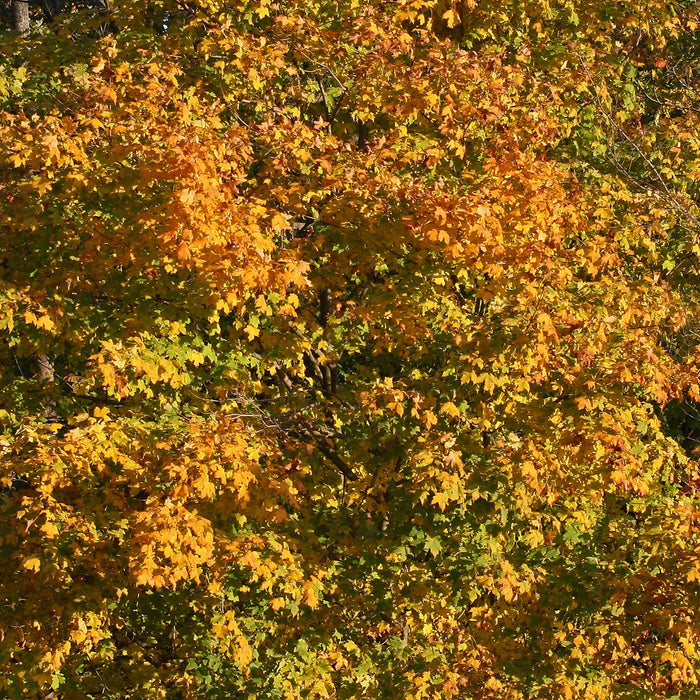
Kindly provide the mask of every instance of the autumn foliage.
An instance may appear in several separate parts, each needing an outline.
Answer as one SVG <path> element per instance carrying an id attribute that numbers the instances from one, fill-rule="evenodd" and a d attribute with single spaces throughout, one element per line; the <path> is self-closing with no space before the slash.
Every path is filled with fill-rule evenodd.
<path id="1" fill-rule="evenodd" d="M 700 208 L 700 21 L 695 0 L 388 0 L 127 0 L 64 4 L 61 15 L 31 4 L 29 33 L 12 31 L 9 1 L 0 6 L 0 182 L 0 698 L 346 698 L 525 700 L 696 698 L 700 695 L 700 482 L 696 449 L 700 436 Z"/>

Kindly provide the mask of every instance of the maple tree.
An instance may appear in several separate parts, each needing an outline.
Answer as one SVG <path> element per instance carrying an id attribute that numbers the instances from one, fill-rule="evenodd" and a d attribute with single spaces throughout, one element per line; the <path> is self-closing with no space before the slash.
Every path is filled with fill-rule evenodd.
<path id="1" fill-rule="evenodd" d="M 698 234 L 698 9 L 692 0 L 656 1 L 294 0 L 29 3 L 29 30 L 12 25 L 14 2 L 1 3 L 0 114 L 0 548 L 0 693 L 7 697 L 208 698 L 696 698 L 700 665 L 700 480 L 694 448 L 700 432 Z"/>

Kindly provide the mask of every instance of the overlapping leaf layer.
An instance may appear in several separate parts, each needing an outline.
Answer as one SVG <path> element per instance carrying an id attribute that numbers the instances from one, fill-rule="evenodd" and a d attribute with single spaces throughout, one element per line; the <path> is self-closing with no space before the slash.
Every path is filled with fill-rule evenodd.
<path id="1" fill-rule="evenodd" d="M 695 1 L 521 0 L 240 0 L 133 0 L 36 19 L 28 36 L 0 35 L 0 479 L 0 695 L 11 698 L 320 698 L 636 699 L 697 697 L 700 666 L 700 475 L 694 449 L 700 430 L 698 289 L 700 141 L 699 17 Z"/>

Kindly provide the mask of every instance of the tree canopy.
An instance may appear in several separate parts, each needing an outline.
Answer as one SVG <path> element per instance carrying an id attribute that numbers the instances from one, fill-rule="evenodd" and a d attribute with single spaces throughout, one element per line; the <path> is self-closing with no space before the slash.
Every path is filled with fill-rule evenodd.
<path id="1" fill-rule="evenodd" d="M 0 3 L 0 384 L 0 693 L 7 698 L 307 698 L 680 699 L 697 698 L 700 667 L 700 475 L 695 449 L 700 438 L 700 208 L 700 14 L 695 0 L 131 0 L 28 3 L 27 25 L 15 1 Z"/>

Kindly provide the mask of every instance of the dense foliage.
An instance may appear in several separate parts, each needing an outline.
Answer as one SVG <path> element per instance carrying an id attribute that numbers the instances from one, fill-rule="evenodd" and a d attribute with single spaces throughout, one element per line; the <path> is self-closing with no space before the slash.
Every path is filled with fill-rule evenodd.
<path id="1" fill-rule="evenodd" d="M 0 7 L 0 341 L 0 696 L 12 698 L 241 698 L 692 699 L 700 694 L 700 475 L 694 450 L 700 435 L 700 267 L 700 18 L 693 0 L 194 0 L 29 4 L 29 28 L 12 25 L 16 1 Z"/>

